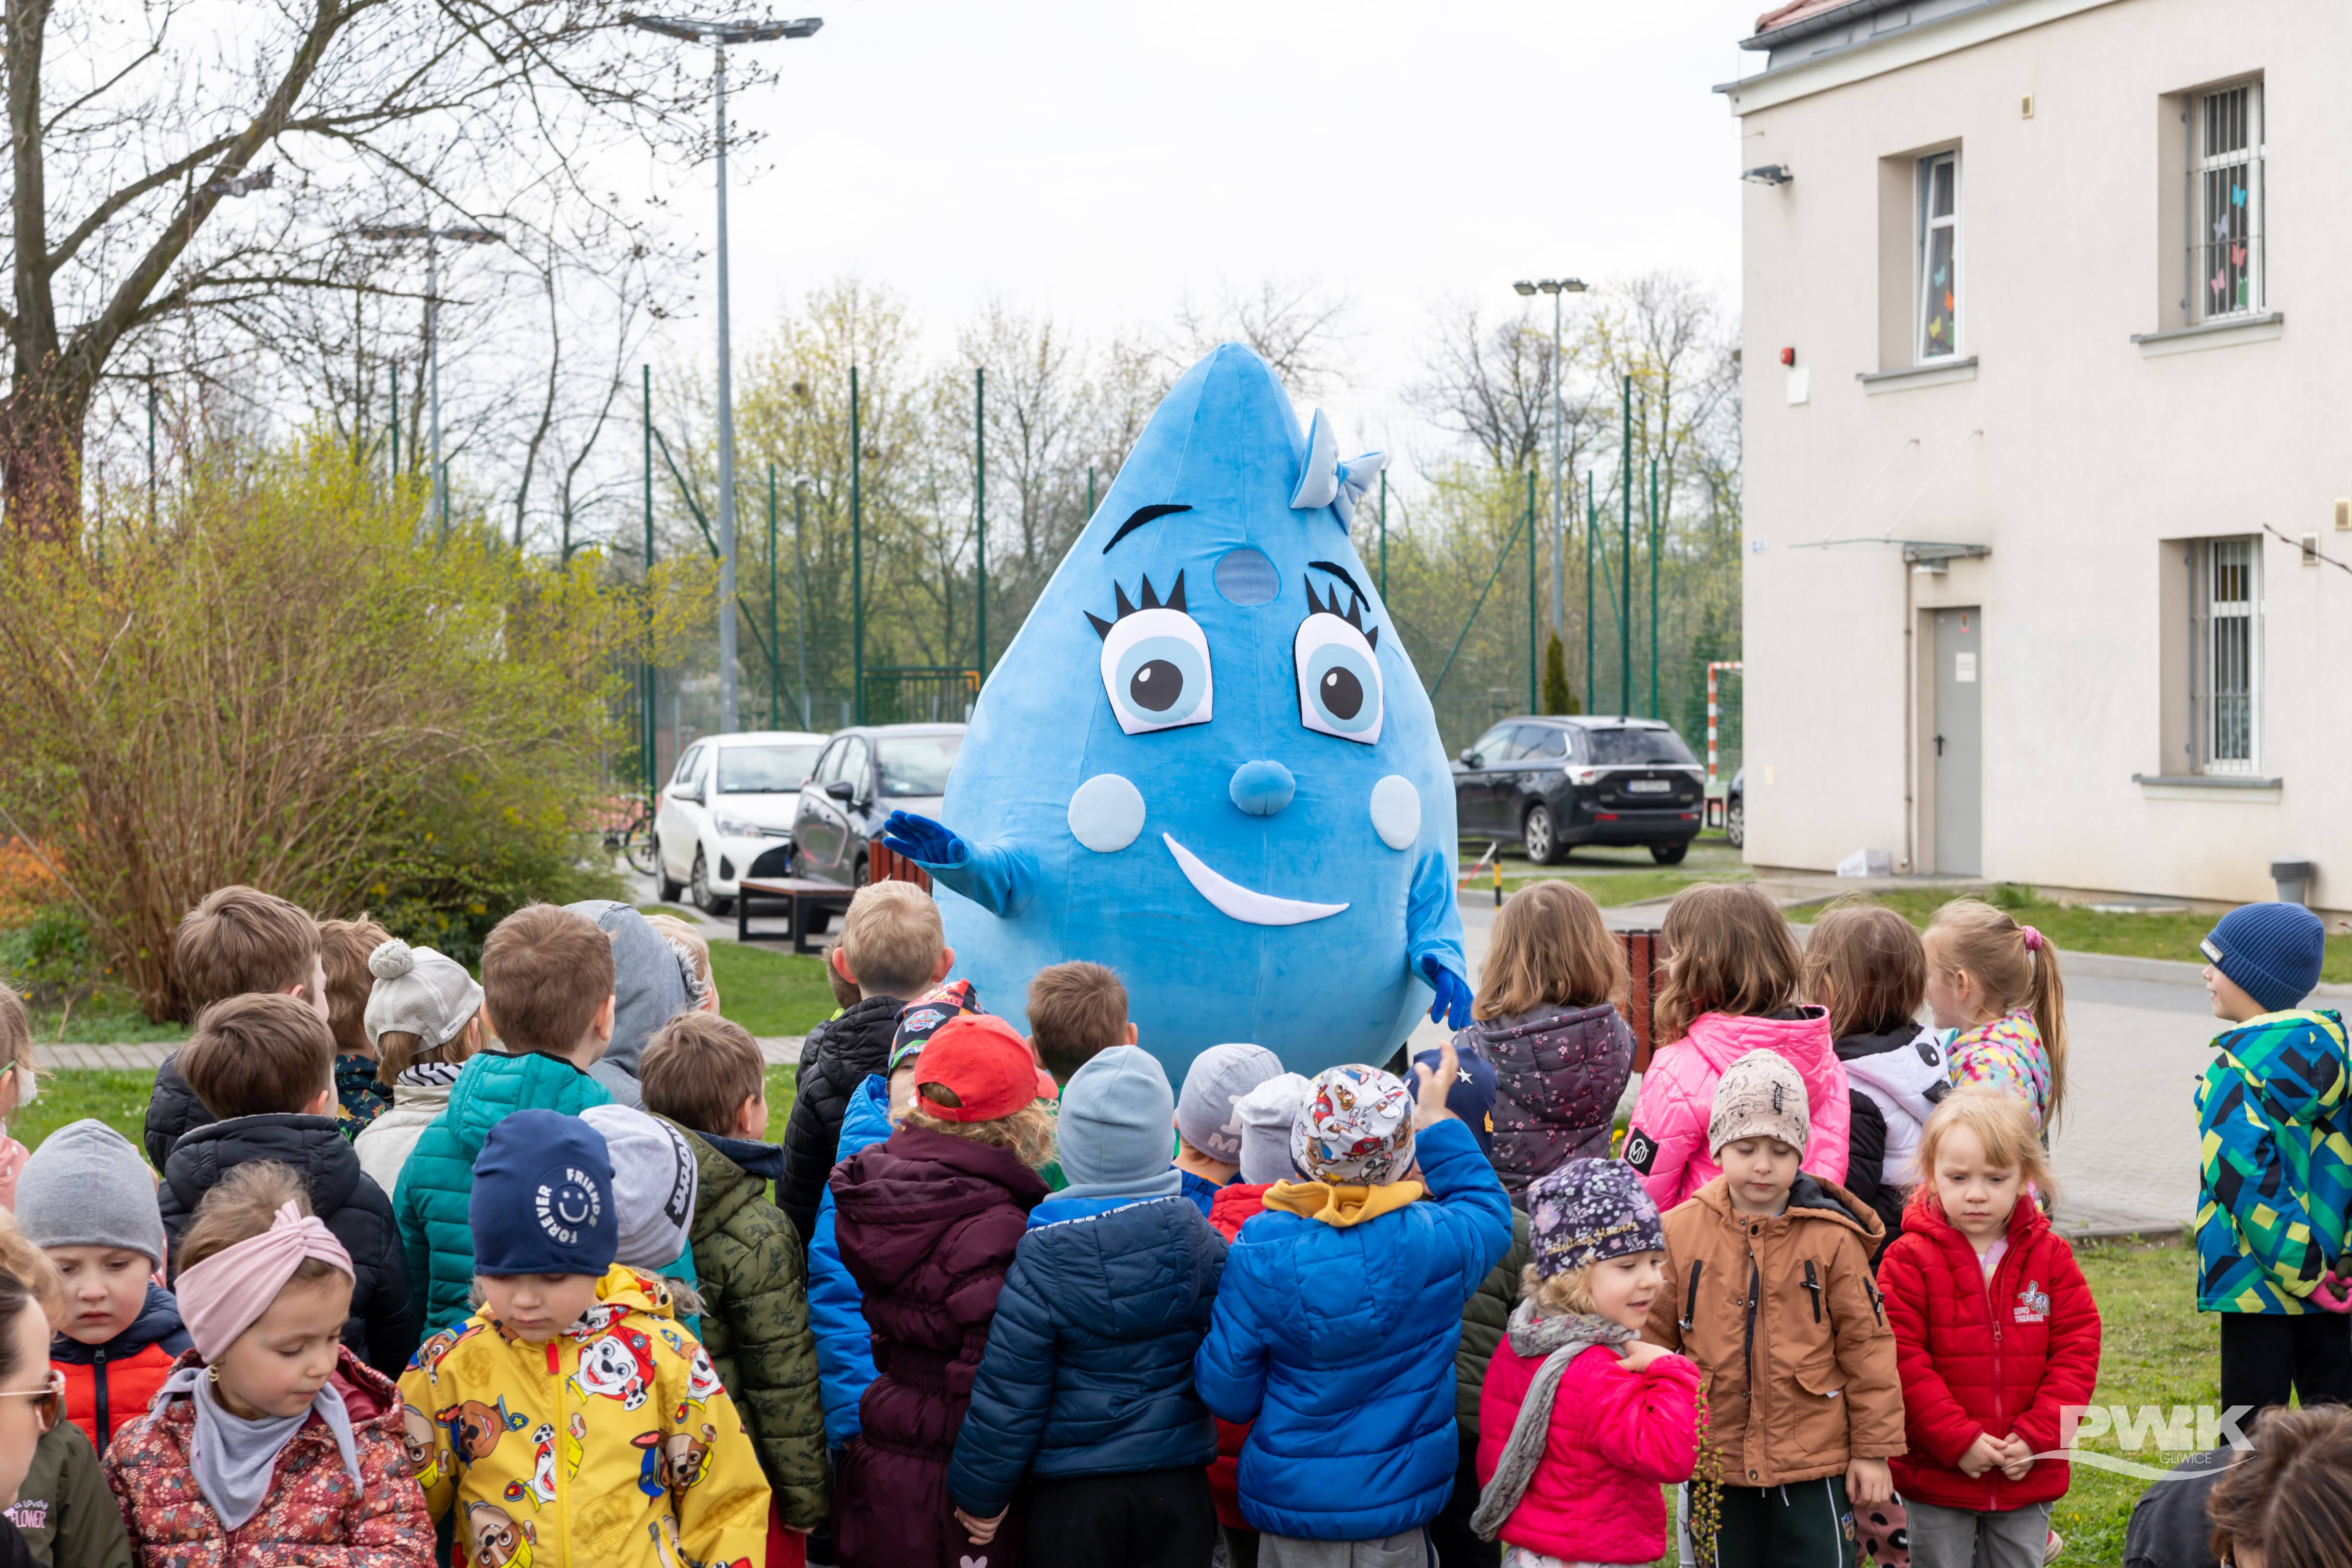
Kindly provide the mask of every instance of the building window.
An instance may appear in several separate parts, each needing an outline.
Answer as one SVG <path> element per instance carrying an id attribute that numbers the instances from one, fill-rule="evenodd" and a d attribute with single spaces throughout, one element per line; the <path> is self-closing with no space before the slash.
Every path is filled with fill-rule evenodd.
<path id="1" fill-rule="evenodd" d="M 2258 537 L 2199 540 L 2194 548 L 2191 727 L 2200 771 L 2221 773 L 2252 773 L 2258 768 L 2258 715 L 2262 665 L 2260 553 Z"/>
<path id="2" fill-rule="evenodd" d="M 1953 355 L 1958 352 L 1958 281 L 1957 273 L 1959 234 L 1958 152 L 1945 152 L 1918 160 L 1917 194 L 1919 217 L 1917 256 L 1918 294 L 1916 358 L 1923 362 Z"/>
<path id="3" fill-rule="evenodd" d="M 2263 310 L 2264 165 L 2262 84 L 2258 79 L 2193 95 L 2189 126 L 2189 210 L 2191 229 L 2188 268 L 2188 297 L 2199 321 L 2210 321 Z"/>

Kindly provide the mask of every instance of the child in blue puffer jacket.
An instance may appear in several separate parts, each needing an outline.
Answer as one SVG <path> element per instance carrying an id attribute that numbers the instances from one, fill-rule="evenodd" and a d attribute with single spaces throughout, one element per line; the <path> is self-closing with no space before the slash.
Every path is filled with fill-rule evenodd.
<path id="1" fill-rule="evenodd" d="M 1209 1336 L 1194 1361 L 1198 1388 L 1213 1414 L 1228 1422 L 1255 1422 L 1238 1464 L 1241 1510 L 1260 1535 L 1259 1568 L 1420 1568 L 1427 1560 L 1425 1526 L 1444 1508 L 1456 1478 L 1455 1360 L 1464 1308 L 1512 1244 L 1511 1206 L 1493 1168 L 1444 1100 L 1459 1065 L 1449 1043 L 1433 1074 L 1421 1068 L 1417 1100 L 1396 1078 L 1363 1066 L 1335 1068 L 1315 1079 L 1292 1131 L 1292 1163 L 1313 1180 L 1276 1184 L 1230 1248 Z"/>
<path id="2" fill-rule="evenodd" d="M 975 1546 L 991 1543 L 1025 1470 L 1030 1479 L 1026 1542 L 1028 1568 L 1084 1568 L 1113 1563 L 1139 1568 L 1206 1568 L 1218 1531 L 1205 1467 L 1217 1456 L 1214 1427 L 1193 1386 L 1193 1357 L 1207 1331 L 1226 1247 L 1168 1164 L 1166 1141 L 1176 1098 L 1157 1058 L 1131 1045 L 1098 1052 L 1073 1075 L 1063 1092 L 1056 1141 L 1067 1185 L 1033 1210 L 1004 1281 L 946 1482 Z"/>

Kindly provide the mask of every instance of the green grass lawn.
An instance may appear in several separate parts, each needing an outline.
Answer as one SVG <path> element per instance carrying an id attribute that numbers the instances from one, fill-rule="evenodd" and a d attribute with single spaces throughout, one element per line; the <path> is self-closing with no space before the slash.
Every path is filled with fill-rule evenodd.
<path id="1" fill-rule="evenodd" d="M 2021 922 L 2033 924 L 2060 949 L 2202 963 L 2198 943 L 2210 931 L 2218 917 L 2211 915 L 2104 913 L 2082 907 L 2069 907 L 2035 898 L 2008 910 Z M 1876 894 L 1873 900 L 1895 910 L 1921 928 L 1953 894 L 1925 889 Z M 2352 933 L 2327 938 L 2321 978 L 2328 982 L 2352 982 Z"/>
<path id="2" fill-rule="evenodd" d="M 188 1026 L 176 1022 L 150 1023 L 132 1003 L 128 993 L 103 993 L 71 1008 L 27 1008 L 36 1043 L 124 1044 L 178 1041 L 187 1037 Z"/>
<path id="3" fill-rule="evenodd" d="M 720 941 L 710 944 L 713 978 L 719 989 L 721 1013 L 756 1036 L 801 1035 L 835 1012 L 836 1005 L 820 958 Z"/>

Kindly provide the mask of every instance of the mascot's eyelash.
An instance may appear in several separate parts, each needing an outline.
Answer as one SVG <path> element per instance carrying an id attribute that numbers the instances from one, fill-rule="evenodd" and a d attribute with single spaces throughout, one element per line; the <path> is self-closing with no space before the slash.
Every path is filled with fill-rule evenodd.
<path id="1" fill-rule="evenodd" d="M 1328 614 L 1339 616 L 1364 634 L 1368 646 L 1377 649 L 1378 627 L 1365 628 L 1362 617 L 1364 603 L 1360 595 L 1351 597 L 1346 609 L 1342 612 L 1336 585 L 1328 601 L 1318 599 L 1313 580 L 1310 576 L 1304 582 L 1311 614 Z"/>
<path id="2" fill-rule="evenodd" d="M 1116 605 L 1114 617 L 1108 621 L 1086 611 L 1087 617 L 1100 637 L 1107 637 L 1115 622 L 1144 609 L 1166 608 L 1182 612 L 1186 610 L 1184 574 L 1181 570 L 1167 598 L 1163 602 L 1146 574 L 1141 580 L 1139 603 L 1130 602 L 1123 587 L 1114 582 Z"/>

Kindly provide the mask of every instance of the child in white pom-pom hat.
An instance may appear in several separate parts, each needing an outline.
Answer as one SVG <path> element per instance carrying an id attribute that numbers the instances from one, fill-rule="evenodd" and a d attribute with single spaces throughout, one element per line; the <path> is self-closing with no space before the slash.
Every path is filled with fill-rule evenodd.
<path id="1" fill-rule="evenodd" d="M 451 1088 L 467 1060 L 483 1045 L 482 991 L 462 964 L 430 947 L 415 947 L 395 939 L 381 942 L 369 955 L 369 968 L 374 978 L 363 1017 L 364 1034 L 378 1058 L 378 1081 L 389 1089 L 393 1103 L 359 1133 L 353 1143 L 362 1169 L 388 1194 L 395 1190 L 399 1173 L 425 1126 L 446 1109 Z"/>

